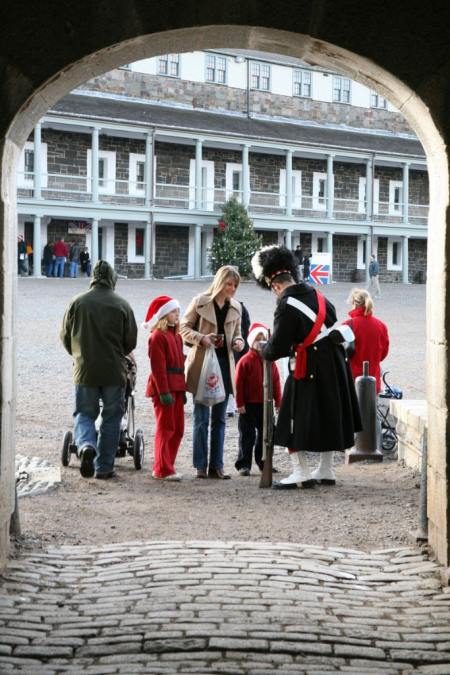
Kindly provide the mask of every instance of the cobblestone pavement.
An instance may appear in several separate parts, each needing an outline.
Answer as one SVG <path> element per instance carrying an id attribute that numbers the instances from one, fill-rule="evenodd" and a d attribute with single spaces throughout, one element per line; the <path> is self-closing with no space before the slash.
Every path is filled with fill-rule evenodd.
<path id="1" fill-rule="evenodd" d="M 124 543 L 100 547 L 49 547 L 43 551 L 25 552 L 17 562 L 10 562 L 0 590 L 0 672 L 33 675 L 55 675 L 61 673 L 121 674 L 142 673 L 209 673 L 262 675 L 266 673 L 318 675 L 333 673 L 388 675 L 419 673 L 441 675 L 450 673 L 450 588 L 441 588 L 436 564 L 426 560 L 417 549 L 405 547 L 367 553 L 350 549 L 289 544 L 154 541 Z"/>

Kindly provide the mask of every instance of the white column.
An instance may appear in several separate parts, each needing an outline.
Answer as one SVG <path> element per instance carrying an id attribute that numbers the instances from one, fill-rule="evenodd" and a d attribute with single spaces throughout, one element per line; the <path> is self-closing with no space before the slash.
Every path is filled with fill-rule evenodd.
<path id="1" fill-rule="evenodd" d="M 91 258 L 92 270 L 98 261 L 98 219 L 94 218 L 92 221 L 91 240 Z"/>
<path id="2" fill-rule="evenodd" d="M 330 261 L 330 282 L 332 281 L 333 271 L 333 233 L 331 232 L 327 232 L 327 252 L 331 254 Z"/>
<path id="3" fill-rule="evenodd" d="M 402 189 L 403 195 L 403 223 L 408 223 L 409 215 L 409 163 L 405 162 L 403 165 L 403 191 Z"/>
<path id="4" fill-rule="evenodd" d="M 334 201 L 334 191 L 333 168 L 333 155 L 329 154 L 327 157 L 327 219 L 333 219 Z"/>
<path id="5" fill-rule="evenodd" d="M 285 230 L 284 237 L 285 241 L 285 245 L 290 251 L 292 248 L 292 231 L 290 230 Z"/>
<path id="6" fill-rule="evenodd" d="M 292 161 L 293 153 L 291 149 L 286 150 L 286 208 L 285 212 L 287 216 L 292 216 Z"/>
<path id="7" fill-rule="evenodd" d="M 41 188 L 42 183 L 41 176 L 42 164 L 41 157 L 42 159 L 41 146 L 41 124 L 40 122 L 36 124 L 34 131 L 34 198 L 38 200 L 42 199 Z"/>
<path id="8" fill-rule="evenodd" d="M 194 227 L 194 279 L 197 280 L 201 278 L 201 240 L 202 226 L 197 223 Z"/>
<path id="9" fill-rule="evenodd" d="M 33 239 L 33 277 L 41 277 L 41 260 L 42 256 L 41 247 L 41 216 L 34 216 Z"/>
<path id="10" fill-rule="evenodd" d="M 366 161 L 366 220 L 371 220 L 372 216 L 373 192 L 373 173 L 374 169 L 372 157 Z"/>
<path id="11" fill-rule="evenodd" d="M 408 248 L 408 236 L 402 236 L 402 282 L 408 285 L 409 281 Z"/>
<path id="12" fill-rule="evenodd" d="M 151 221 L 147 220 L 145 223 L 144 246 L 144 279 L 151 279 L 151 238 L 152 234 Z"/>
<path id="13" fill-rule="evenodd" d="M 368 233 L 365 236 L 365 279 L 366 283 L 368 283 L 370 279 L 369 272 L 370 258 L 371 250 L 371 237 Z"/>
<path id="14" fill-rule="evenodd" d="M 197 210 L 201 210 L 202 206 L 202 140 L 196 140 L 195 159 L 195 206 Z"/>
<path id="15" fill-rule="evenodd" d="M 91 158 L 92 162 L 91 173 L 92 181 L 91 179 L 92 188 L 92 192 L 91 199 L 94 203 L 99 201 L 99 127 L 93 127 L 92 132 L 92 141 Z"/>
<path id="16" fill-rule="evenodd" d="M 249 160 L 249 145 L 243 145 L 242 152 L 242 202 L 245 207 L 248 208 L 250 200 L 250 187 Z"/>
<path id="17" fill-rule="evenodd" d="M 153 132 L 146 134 L 145 159 L 145 205 L 151 205 L 153 200 L 152 188 L 153 184 L 153 168 L 154 164 L 153 157 Z"/>

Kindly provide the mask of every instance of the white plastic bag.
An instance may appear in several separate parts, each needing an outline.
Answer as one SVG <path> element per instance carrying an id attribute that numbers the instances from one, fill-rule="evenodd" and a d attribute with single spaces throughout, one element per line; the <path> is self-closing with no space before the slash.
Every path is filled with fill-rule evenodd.
<path id="1" fill-rule="evenodd" d="M 200 376 L 195 402 L 208 406 L 212 406 L 225 400 L 226 395 L 221 371 L 218 359 L 213 344 L 206 351 Z"/>

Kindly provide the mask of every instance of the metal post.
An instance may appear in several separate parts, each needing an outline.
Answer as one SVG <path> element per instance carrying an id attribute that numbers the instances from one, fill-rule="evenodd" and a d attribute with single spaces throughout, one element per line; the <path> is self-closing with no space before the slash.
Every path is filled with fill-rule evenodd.
<path id="1" fill-rule="evenodd" d="M 197 223 L 194 227 L 194 279 L 198 281 L 201 277 L 201 238 L 202 226 Z"/>
<path id="2" fill-rule="evenodd" d="M 91 240 L 91 253 L 92 269 L 98 261 L 98 219 L 94 218 L 92 221 Z"/>
<path id="3" fill-rule="evenodd" d="M 292 216 L 292 163 L 293 153 L 291 149 L 287 149 L 286 152 L 286 186 L 285 184 L 286 192 L 286 205 L 285 214 L 288 216 Z"/>
<path id="4" fill-rule="evenodd" d="M 333 155 L 329 154 L 327 157 L 327 219 L 333 219 L 334 201 L 334 192 L 333 169 Z"/>
<path id="5" fill-rule="evenodd" d="M 196 140 L 195 157 L 195 208 L 200 211 L 202 207 L 202 140 Z"/>
<path id="6" fill-rule="evenodd" d="M 369 361 L 363 361 L 363 375 L 356 378 L 355 384 L 363 425 L 363 431 L 355 433 L 355 447 L 346 451 L 345 464 L 366 460 L 379 461 L 383 461 L 383 455 L 377 447 L 377 416 L 376 393 L 376 382 L 375 378 L 369 375 Z"/>
<path id="7" fill-rule="evenodd" d="M 41 271 L 41 216 L 34 215 L 33 238 L 33 272 L 32 276 L 39 278 L 42 276 Z"/>
<path id="8" fill-rule="evenodd" d="M 409 534 L 410 539 L 417 543 L 428 541 L 428 527 L 427 504 L 427 426 L 424 432 L 422 451 L 420 486 L 419 508 L 418 517 L 418 527 L 416 531 L 411 531 Z"/>
<path id="9" fill-rule="evenodd" d="M 41 157 L 42 157 L 41 150 L 42 149 L 41 142 L 41 124 L 40 122 L 36 124 L 34 131 L 34 198 L 38 200 L 42 199 L 41 188 L 42 184 L 41 177 L 42 164 Z"/>
<path id="10" fill-rule="evenodd" d="M 92 165 L 91 169 L 92 181 L 92 192 L 91 199 L 94 203 L 99 201 L 99 130 L 97 127 L 93 127 L 92 132 L 92 144 L 91 155 Z"/>

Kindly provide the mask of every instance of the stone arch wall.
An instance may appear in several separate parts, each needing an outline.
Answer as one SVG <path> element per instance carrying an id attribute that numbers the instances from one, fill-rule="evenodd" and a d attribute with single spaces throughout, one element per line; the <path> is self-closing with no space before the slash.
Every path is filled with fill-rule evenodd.
<path id="1" fill-rule="evenodd" d="M 71 0 L 55 4 L 50 16 L 46 6 L 24 0 L 3 6 L 4 17 L 0 24 L 0 61 L 2 104 L 0 111 L 0 373 L 0 566 L 7 549 L 9 517 L 13 507 L 15 382 L 15 325 L 13 309 L 16 296 L 15 246 L 16 242 L 15 176 L 20 150 L 34 125 L 54 102 L 92 77 L 129 62 L 162 53 L 212 48 L 247 48 L 299 57 L 314 65 L 331 68 L 379 92 L 405 115 L 424 145 L 428 158 L 430 181 L 430 224 L 427 304 L 428 346 L 429 455 L 429 506 L 431 542 L 443 564 L 449 563 L 448 426 L 449 393 L 447 326 L 449 279 L 447 273 L 447 213 L 449 180 L 448 157 L 450 86 L 450 47 L 447 31 L 450 8 L 444 0 L 430 0 L 424 16 L 422 0 L 412 0 L 408 3 L 392 3 L 388 0 L 368 0 L 363 3 L 350 3 L 346 0 L 312 0 L 300 2 L 257 0 L 249 4 L 232 0 L 225 4 L 216 0 L 172 0 L 169 4 L 150 5 L 144 0 Z"/>

